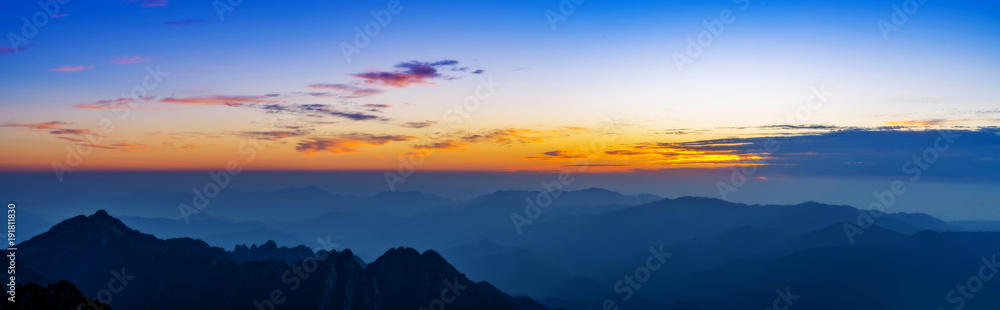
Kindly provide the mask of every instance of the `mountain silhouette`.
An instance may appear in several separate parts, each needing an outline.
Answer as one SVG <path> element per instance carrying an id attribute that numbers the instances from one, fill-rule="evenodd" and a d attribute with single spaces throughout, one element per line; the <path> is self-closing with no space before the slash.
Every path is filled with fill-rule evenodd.
<path id="1" fill-rule="evenodd" d="M 38 310 L 42 309 L 51 310 L 112 310 L 110 306 L 99 301 L 93 298 L 87 298 L 72 284 L 66 281 L 60 281 L 51 285 L 43 286 L 33 283 L 17 286 L 15 302 L 11 302 L 6 298 L 0 301 L 0 308 L 11 310 Z"/>
<path id="2" fill-rule="evenodd" d="M 19 262 L 45 279 L 64 280 L 76 284 L 84 295 L 93 296 L 109 286 L 109 279 L 124 278 L 125 283 L 108 304 L 123 309 L 275 309 L 415 309 L 446 304 L 448 309 L 547 309 L 527 298 L 509 296 L 486 282 L 473 282 L 434 251 L 420 253 L 410 248 L 393 248 L 366 266 L 350 250 L 313 253 L 304 247 L 279 248 L 272 242 L 250 247 L 241 246 L 230 252 L 195 239 L 183 238 L 163 240 L 130 228 L 103 210 L 89 216 L 77 216 L 57 224 L 51 230 L 19 244 Z M 304 256 L 290 264 L 288 258 L 299 254 Z"/>

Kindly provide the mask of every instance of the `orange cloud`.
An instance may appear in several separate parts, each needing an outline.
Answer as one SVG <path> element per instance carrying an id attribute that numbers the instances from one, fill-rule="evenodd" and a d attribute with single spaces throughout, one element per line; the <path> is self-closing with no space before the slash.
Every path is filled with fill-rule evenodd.
<path id="1" fill-rule="evenodd" d="M 335 154 L 357 152 L 354 148 L 361 147 L 383 145 L 392 142 L 406 141 L 415 139 L 418 137 L 397 135 L 380 135 L 358 134 L 351 134 L 335 138 L 316 138 L 304 140 L 298 143 L 296 150 L 305 154 L 310 155 L 325 151 L 330 152 Z"/>
<path id="2" fill-rule="evenodd" d="M 759 154 L 752 154 L 733 149 L 700 149 L 696 147 L 686 147 L 681 145 L 653 143 L 644 143 L 635 145 L 611 145 L 607 151 L 589 153 L 580 148 L 576 151 L 570 150 L 559 150 L 546 152 L 539 156 L 522 158 L 528 160 L 557 161 L 576 161 L 584 159 L 589 159 L 617 162 L 615 163 L 626 162 L 633 166 L 709 166 L 719 164 L 757 164 L 766 158 Z"/>
<path id="3" fill-rule="evenodd" d="M 578 132 L 582 132 L 587 130 L 586 128 L 576 127 L 565 127 L 560 129 L 546 130 L 540 130 L 521 128 L 513 128 L 486 130 L 475 133 L 465 134 L 442 140 L 415 145 L 414 149 L 421 150 L 437 149 L 438 150 L 463 150 L 461 147 L 479 143 L 485 143 L 497 146 L 507 146 L 515 144 L 525 144 L 543 142 L 551 138 L 563 136 L 568 136 Z"/>
<path id="4" fill-rule="evenodd" d="M 111 146 L 122 150 L 122 151 L 131 152 L 155 151 L 161 149 L 151 145 L 147 144 L 137 143 L 121 142 L 121 143 L 112 144 Z"/>
<path id="5" fill-rule="evenodd" d="M 38 123 L 8 123 L 0 124 L 0 127 L 22 127 L 27 128 L 31 131 L 41 131 L 59 128 L 72 123 L 57 121 L 50 121 L 52 122 Z"/>

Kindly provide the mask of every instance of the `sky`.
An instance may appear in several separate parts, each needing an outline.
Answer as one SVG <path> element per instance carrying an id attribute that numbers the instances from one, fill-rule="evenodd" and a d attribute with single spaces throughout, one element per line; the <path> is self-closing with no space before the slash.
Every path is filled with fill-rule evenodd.
<path id="1" fill-rule="evenodd" d="M 672 176 L 715 175 L 732 167 L 760 167 L 754 178 L 886 179 L 911 177 L 904 164 L 948 135 L 961 136 L 944 149 L 923 176 L 936 182 L 996 184 L 1000 169 L 1000 52 L 1000 6 L 993 1 L 580 1 L 510 1 L 483 3 L 460 1 L 302 1 L 291 3 L 254 1 L 109 0 L 5 3 L 0 9 L 0 29 L 7 34 L 0 47 L 0 143 L 12 151 L 0 152 L 0 171 L 63 174 L 76 171 L 221 170 L 234 160 L 244 170 L 364 170 L 403 173 L 407 170 L 510 172 L 655 173 Z"/>

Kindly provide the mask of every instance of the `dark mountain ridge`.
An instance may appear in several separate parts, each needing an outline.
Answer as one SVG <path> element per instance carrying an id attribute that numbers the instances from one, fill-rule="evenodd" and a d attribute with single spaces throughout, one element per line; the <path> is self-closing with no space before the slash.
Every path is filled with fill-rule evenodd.
<path id="1" fill-rule="evenodd" d="M 90 216 L 77 216 L 57 224 L 49 231 L 20 244 L 18 253 L 22 269 L 36 271 L 39 275 L 37 281 L 44 285 L 45 279 L 66 280 L 77 285 L 86 296 L 93 296 L 107 288 L 109 279 L 116 277 L 125 283 L 109 304 L 117 308 L 130 309 L 243 309 L 252 308 L 269 309 L 273 306 L 292 309 L 415 309 L 435 303 L 447 303 L 449 309 L 546 309 L 530 299 L 510 297 L 485 282 L 473 282 L 433 251 L 421 253 L 409 248 L 392 249 L 370 264 L 365 265 L 349 250 L 314 253 L 305 247 L 279 248 L 272 242 L 252 247 L 240 246 L 230 253 L 196 239 L 184 238 L 162 240 L 130 228 L 102 210 Z M 287 261 L 296 254 L 305 254 L 291 264 Z"/>

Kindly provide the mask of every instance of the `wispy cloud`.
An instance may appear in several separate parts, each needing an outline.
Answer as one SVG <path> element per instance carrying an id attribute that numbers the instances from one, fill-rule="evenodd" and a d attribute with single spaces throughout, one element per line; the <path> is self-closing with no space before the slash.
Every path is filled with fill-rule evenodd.
<path id="1" fill-rule="evenodd" d="M 437 122 L 428 120 L 429 121 L 413 122 L 406 122 L 400 125 L 401 127 L 408 128 L 414 128 L 416 129 L 429 127 L 433 125 L 437 124 Z"/>
<path id="2" fill-rule="evenodd" d="M 50 69 L 49 71 L 56 72 L 78 72 L 86 70 L 93 68 L 93 67 L 94 66 L 91 65 L 87 66 L 65 66 L 54 69 Z"/>
<path id="3" fill-rule="evenodd" d="M 87 129 L 70 129 L 66 128 L 68 129 L 58 129 L 50 131 L 49 132 L 50 134 L 59 135 L 69 134 L 78 135 L 88 134 L 92 132 L 91 131 Z"/>
<path id="4" fill-rule="evenodd" d="M 275 140 L 284 138 L 293 137 L 304 136 L 310 134 L 313 130 L 303 129 L 298 129 L 294 130 L 286 130 L 264 131 L 253 131 L 239 132 L 235 134 L 241 137 L 254 139 Z"/>
<path id="5" fill-rule="evenodd" d="M 26 131 L 46 131 L 50 134 L 57 135 L 80 135 L 89 134 L 92 132 L 87 129 L 81 129 L 65 128 L 63 127 L 72 123 L 57 121 L 50 121 L 52 122 L 36 123 L 8 123 L 0 124 L 0 127 L 26 128 Z"/>
<path id="6" fill-rule="evenodd" d="M 60 121 L 49 121 L 51 122 L 37 123 L 6 123 L 0 124 L 0 127 L 18 127 L 27 128 L 31 131 L 43 131 L 61 128 L 72 123 Z"/>
<path id="7" fill-rule="evenodd" d="M 149 144 L 138 143 L 123 142 L 119 143 L 113 144 L 111 146 L 126 152 L 141 152 L 161 150 L 157 147 Z"/>
<path id="8" fill-rule="evenodd" d="M 1000 162 L 995 154 L 1000 154 L 1000 128 L 981 128 L 973 130 L 923 130 L 905 127 L 850 129 L 808 134 L 703 140 L 674 143 L 643 143 L 610 145 L 603 152 L 585 153 L 585 146 L 550 151 L 524 160 L 563 161 L 586 158 L 593 164 L 628 164 L 641 169 L 688 168 L 726 168 L 737 165 L 763 165 L 761 176 L 778 175 L 808 177 L 861 176 L 894 177 L 914 173 L 903 164 L 909 161 L 912 169 L 915 160 L 926 161 L 922 156 L 931 156 L 929 150 L 933 150 L 937 155 L 932 177 L 974 181 L 989 180 L 1000 181 Z M 777 152 L 769 153 L 762 151 L 769 142 L 781 146 Z M 954 146 L 944 148 L 949 142 L 953 140 Z"/>
<path id="9" fill-rule="evenodd" d="M 117 147 L 106 145 L 101 144 L 85 143 L 80 144 L 83 146 L 96 147 L 96 148 L 111 149 L 118 149 L 118 147 Z"/>
<path id="10" fill-rule="evenodd" d="M 141 107 L 137 103 L 152 101 L 153 97 L 143 97 L 138 99 L 126 98 L 122 98 L 110 100 L 101 100 L 91 103 L 79 104 L 72 106 L 76 108 L 87 109 L 102 110 L 125 109 L 138 109 L 151 110 L 151 108 Z"/>
<path id="11" fill-rule="evenodd" d="M 376 120 L 382 119 L 381 117 L 367 113 L 350 111 L 327 104 L 242 104 L 241 107 L 257 109 L 271 113 L 286 113 L 314 117 L 325 117 L 330 116 L 357 121 Z"/>
<path id="12" fill-rule="evenodd" d="M 194 105 L 211 106 L 215 105 L 238 106 L 255 103 L 276 103 L 282 101 L 271 99 L 274 96 L 212 96 L 208 97 L 198 97 L 180 98 L 170 97 L 159 100 L 161 102 L 175 104 Z"/>
<path id="13" fill-rule="evenodd" d="M 589 129 L 578 127 L 564 127 L 559 129 L 546 130 L 542 130 L 522 128 L 512 128 L 485 130 L 473 133 L 464 133 L 440 140 L 421 144 L 415 145 L 413 149 L 464 150 L 463 147 L 479 143 L 487 144 L 495 146 L 509 146 L 517 144 L 526 144 L 543 142 L 551 138 L 559 137 L 563 137 L 586 131 Z"/>
<path id="14" fill-rule="evenodd" d="M 335 90 L 341 92 L 341 97 L 346 99 L 366 97 L 376 95 L 384 91 L 373 88 L 361 87 L 345 84 L 313 84 L 308 86 L 309 88 L 318 89 L 324 89 Z"/>
<path id="15" fill-rule="evenodd" d="M 296 150 L 307 155 L 316 154 L 320 152 L 328 152 L 336 154 L 345 153 L 357 152 L 356 148 L 362 147 L 383 145 L 392 142 L 408 141 L 418 138 L 413 136 L 395 135 L 376 135 L 356 133 L 333 138 L 314 138 L 304 140 L 298 143 Z"/>
<path id="16" fill-rule="evenodd" d="M 26 49 L 30 47 L 30 45 L 22 48 L 17 49 L 13 48 L 4 47 L 0 47 L 0 55 L 11 53 L 15 53 L 21 50 L 22 50 Z"/>
<path id="17" fill-rule="evenodd" d="M 153 58 L 138 56 L 123 56 L 125 57 L 120 57 L 111 59 L 111 63 L 112 62 L 116 64 L 130 64 L 141 63 L 152 59 Z"/>

